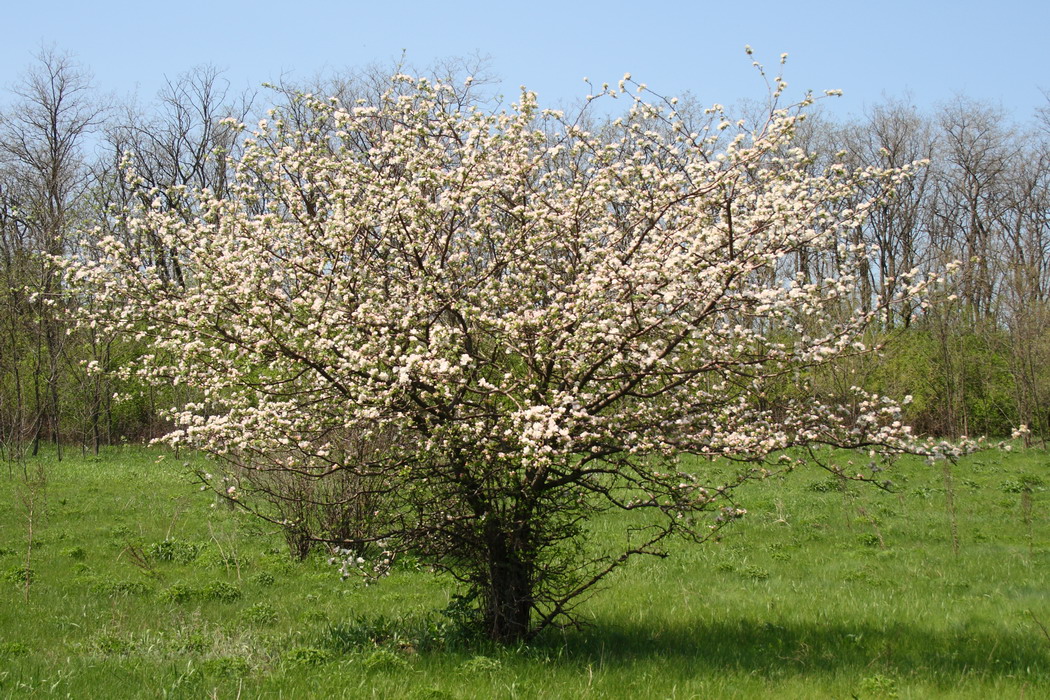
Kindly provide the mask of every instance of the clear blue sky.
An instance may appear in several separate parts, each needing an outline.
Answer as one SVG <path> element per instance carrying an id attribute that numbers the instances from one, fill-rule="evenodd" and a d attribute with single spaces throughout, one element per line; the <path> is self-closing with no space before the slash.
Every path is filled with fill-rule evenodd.
<path id="1" fill-rule="evenodd" d="M 832 108 L 838 114 L 859 113 L 885 95 L 901 97 L 908 93 L 919 108 L 928 109 L 960 93 L 1002 106 L 1016 119 L 1026 121 L 1037 107 L 1049 104 L 1039 88 L 1050 89 L 1050 0 L 951 1 L 845 0 L 838 2 L 742 0 L 738 2 L 610 1 L 457 2 L 288 0 L 225 0 L 164 2 L 103 0 L 7 0 L 2 14 L 5 26 L 0 47 L 0 86 L 12 85 L 43 43 L 70 53 L 94 73 L 98 87 L 120 96 L 135 92 L 146 101 L 154 95 L 165 75 L 172 77 L 201 62 L 223 67 L 236 87 L 253 85 L 285 75 L 307 78 L 322 70 L 394 59 L 404 50 L 412 63 L 423 66 L 436 58 L 478 52 L 489 56 L 508 96 L 522 83 L 539 93 L 542 105 L 564 105 L 588 92 L 581 78 L 614 83 L 627 71 L 663 94 L 691 92 L 706 104 L 762 96 L 763 88 L 742 49 L 752 44 L 757 58 L 774 67 L 781 52 L 790 53 L 786 76 L 794 95 L 837 87 L 846 93 Z"/>

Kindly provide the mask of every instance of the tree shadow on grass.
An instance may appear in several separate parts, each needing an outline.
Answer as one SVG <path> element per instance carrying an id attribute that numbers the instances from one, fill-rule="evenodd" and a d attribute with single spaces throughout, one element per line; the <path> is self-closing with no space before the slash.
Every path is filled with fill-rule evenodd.
<path id="1" fill-rule="evenodd" d="M 732 671 L 774 676 L 819 672 L 882 671 L 935 678 L 956 678 L 961 675 L 1000 676 L 1008 674 L 1050 676 L 1050 642 L 1033 626 L 1031 632 L 969 629 L 957 633 L 935 631 L 901 621 L 877 626 L 868 624 L 774 623 L 742 619 L 737 622 L 596 624 L 579 631 L 541 636 L 533 647 L 551 652 L 548 657 L 572 664 L 623 665 L 661 661 L 680 667 L 683 671 Z"/>
<path id="2" fill-rule="evenodd" d="M 1031 681 L 1050 682 L 1050 643 L 1035 623 L 1010 629 L 972 626 L 957 630 L 938 630 L 905 621 L 888 621 L 882 624 L 806 621 L 774 622 L 746 618 L 698 623 L 684 619 L 667 621 L 656 617 L 649 621 L 620 623 L 604 621 L 561 633 L 548 632 L 518 650 L 521 655 L 572 668 L 650 666 L 663 664 L 668 674 L 684 677 L 703 674 L 736 673 L 772 678 L 792 676 L 883 673 L 920 678 L 949 686 L 961 677 L 1019 677 Z M 447 636 L 448 629 L 426 615 L 392 619 L 361 616 L 329 627 L 317 644 L 339 653 L 388 646 L 409 647 L 422 654 L 456 652 L 500 654 L 500 646 L 474 636 Z"/>

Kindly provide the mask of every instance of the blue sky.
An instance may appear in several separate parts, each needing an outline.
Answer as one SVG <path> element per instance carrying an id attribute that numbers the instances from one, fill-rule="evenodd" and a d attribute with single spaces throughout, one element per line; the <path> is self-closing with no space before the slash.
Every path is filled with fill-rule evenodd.
<path id="1" fill-rule="evenodd" d="M 504 92 L 512 96 L 521 83 L 538 92 L 543 105 L 565 105 L 587 93 L 582 77 L 614 83 L 627 71 L 664 95 L 691 93 L 705 103 L 762 97 L 764 89 L 742 48 L 750 43 L 758 59 L 773 67 L 782 51 L 791 54 L 785 74 L 795 97 L 805 90 L 843 89 L 846 94 L 831 107 L 835 114 L 858 114 L 887 95 L 909 99 L 924 110 L 961 94 L 1001 106 L 1017 120 L 1026 121 L 1037 107 L 1050 104 L 1039 88 L 1050 89 L 1050 2 L 1043 0 L 986 2 L 901 0 L 827 2 L 746 0 L 739 2 L 574 2 L 570 1 L 492 2 L 335 2 L 326 0 L 131 2 L 113 0 L 36 2 L 9 0 L 3 14 L 6 27 L 0 47 L 0 86 L 12 85 L 43 43 L 70 53 L 94 73 L 97 86 L 120 97 L 136 91 L 146 101 L 155 94 L 165 75 L 172 77 L 201 62 L 222 67 L 235 86 L 251 86 L 286 75 L 307 78 L 321 71 L 396 59 L 404 50 L 412 63 L 424 66 L 436 58 L 479 53 L 490 57 L 492 70 L 504 81 Z"/>

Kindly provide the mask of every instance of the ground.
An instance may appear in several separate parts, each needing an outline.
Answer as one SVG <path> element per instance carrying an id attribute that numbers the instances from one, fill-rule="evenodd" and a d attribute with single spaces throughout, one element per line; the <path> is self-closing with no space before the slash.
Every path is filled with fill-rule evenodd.
<path id="1" fill-rule="evenodd" d="M 379 584 L 342 579 L 323 551 L 298 564 L 289 558 L 283 540 L 271 527 L 215 502 L 190 476 L 202 458 L 129 447 L 90 457 L 30 459 L 27 471 L 45 476 L 44 486 L 27 487 L 20 465 L 4 465 L 0 487 L 0 691 L 3 697 L 476 697 L 859 697 L 1037 697 L 1050 692 L 1050 469 L 1047 451 L 983 452 L 948 468 L 909 460 L 896 467 L 894 493 L 842 482 L 817 469 L 762 483 L 741 494 L 749 515 L 715 543 L 676 547 L 669 559 L 637 561 L 620 571 L 583 607 L 584 628 L 548 634 L 529 646 L 507 649 L 464 639 L 451 584 L 405 559 Z M 28 597 L 25 565 L 30 495 L 35 503 Z M 595 524 L 596 529 L 623 527 L 622 513 Z M 730 469 L 704 462 L 695 469 Z"/>

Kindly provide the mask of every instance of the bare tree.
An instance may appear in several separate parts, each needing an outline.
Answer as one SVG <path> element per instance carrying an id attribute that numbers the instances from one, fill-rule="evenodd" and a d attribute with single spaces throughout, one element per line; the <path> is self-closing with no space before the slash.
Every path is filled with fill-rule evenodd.
<path id="1" fill-rule="evenodd" d="M 64 333 L 55 305 L 60 284 L 53 258 L 68 251 L 78 202 L 89 182 L 82 149 L 89 134 L 101 124 L 105 109 L 96 98 L 89 73 L 68 56 L 46 48 L 38 56 L 35 64 L 12 91 L 16 101 L 0 115 L 0 154 L 7 182 L 4 191 L 4 255 L 7 274 L 19 274 L 19 279 L 8 279 L 9 310 L 22 316 L 31 338 L 30 344 L 12 342 L 10 368 L 19 363 L 28 368 L 28 375 L 17 373 L 15 394 L 22 396 L 24 382 L 29 381 L 20 410 L 28 410 L 34 454 L 44 433 L 58 443 L 62 433 L 60 422 L 61 367 Z M 25 425 L 25 415 L 16 417 L 15 425 Z"/>
<path id="2" fill-rule="evenodd" d="M 877 203 L 871 210 L 863 232 L 864 239 L 878 247 L 878 265 L 869 270 L 871 288 L 880 299 L 891 298 L 898 290 L 902 274 L 922 264 L 924 246 L 922 224 L 922 213 L 930 193 L 931 168 L 927 167 L 920 170 L 896 190 L 893 196 Z M 902 101 L 889 101 L 870 110 L 864 122 L 848 126 L 844 131 L 844 147 L 853 166 L 860 167 L 899 168 L 915 162 L 929 162 L 933 159 L 936 139 L 930 124 L 913 107 Z M 909 307 L 897 309 L 888 306 L 884 325 L 888 329 L 899 323 L 908 327 L 915 310 Z M 900 311 L 900 318 L 894 318 L 894 311 Z"/>
<path id="3" fill-rule="evenodd" d="M 1029 426 L 1044 437 L 1048 426 L 1050 399 L 1050 309 L 1050 139 L 1030 133 L 1012 163 L 1008 174 L 1002 178 L 1003 204 L 996 212 L 996 228 L 1002 237 L 999 264 L 1002 278 L 1000 294 L 1005 333 L 1001 334 L 1000 352 L 1008 359 L 1012 376 L 1018 422 Z"/>
<path id="4" fill-rule="evenodd" d="M 183 212 L 187 219 L 192 216 L 185 193 L 187 188 L 209 189 L 221 197 L 226 195 L 231 157 L 236 158 L 237 132 L 231 125 L 239 123 L 250 113 L 253 97 L 252 93 L 232 94 L 230 84 L 215 66 L 201 65 L 167 81 L 149 110 L 144 112 L 133 106 L 125 107 L 122 119 L 107 130 L 107 144 L 111 155 L 105 163 L 109 202 L 124 208 L 131 194 L 123 177 L 127 166 L 133 166 L 139 179 L 135 189 L 138 197 L 159 198 L 165 208 Z M 169 277 L 181 283 L 180 251 L 162 249 L 154 239 L 132 242 L 135 247 Z"/>

